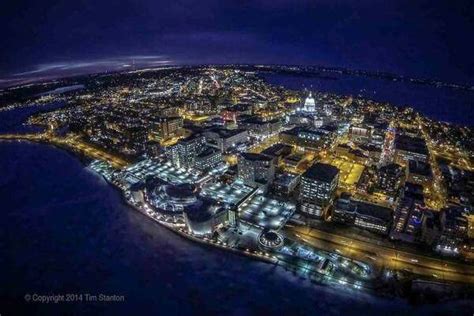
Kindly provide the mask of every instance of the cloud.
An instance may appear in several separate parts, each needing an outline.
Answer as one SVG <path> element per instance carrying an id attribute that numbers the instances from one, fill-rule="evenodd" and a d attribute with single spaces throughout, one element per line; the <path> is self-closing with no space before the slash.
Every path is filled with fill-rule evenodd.
<path id="1" fill-rule="evenodd" d="M 56 79 L 71 76 L 110 71 L 115 71 L 122 70 L 126 68 L 141 68 L 154 67 L 166 65 L 171 65 L 176 62 L 163 55 L 132 55 L 130 56 L 124 56 L 109 58 L 90 60 L 66 61 L 39 64 L 31 70 L 15 73 L 0 79 L 0 87 L 5 87 L 28 83 L 49 79 Z"/>

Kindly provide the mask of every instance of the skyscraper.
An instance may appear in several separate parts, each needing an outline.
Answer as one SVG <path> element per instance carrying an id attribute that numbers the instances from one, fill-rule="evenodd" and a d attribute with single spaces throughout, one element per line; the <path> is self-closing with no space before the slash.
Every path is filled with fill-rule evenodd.
<path id="1" fill-rule="evenodd" d="M 301 207 L 300 211 L 311 216 L 322 217 L 325 213 L 327 207 L 331 202 L 334 199 L 339 178 L 339 169 L 331 165 L 320 163 L 315 163 L 302 175 L 301 179 L 300 194 L 299 199 Z"/>
<path id="2" fill-rule="evenodd" d="M 245 184 L 253 187 L 260 186 L 264 186 L 265 188 L 273 181 L 275 172 L 275 167 L 273 158 L 263 154 L 246 153 L 242 153 L 239 157 L 238 166 L 238 177 L 243 180 Z"/>

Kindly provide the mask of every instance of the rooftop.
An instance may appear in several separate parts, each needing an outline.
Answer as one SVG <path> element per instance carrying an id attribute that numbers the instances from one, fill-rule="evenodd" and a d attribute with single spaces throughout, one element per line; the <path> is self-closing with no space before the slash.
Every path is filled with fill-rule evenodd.
<path id="1" fill-rule="evenodd" d="M 246 131 L 243 129 L 229 129 L 218 127 L 214 127 L 210 129 L 206 132 L 209 132 L 218 134 L 221 138 L 229 138 L 236 135 L 243 133 Z"/>
<path id="2" fill-rule="evenodd" d="M 249 193 L 253 191 L 253 188 L 245 185 L 240 181 L 238 180 L 229 185 L 219 182 L 214 183 L 210 182 L 204 185 L 201 192 L 201 196 L 207 196 L 221 201 L 230 205 L 238 205 Z"/>
<path id="3" fill-rule="evenodd" d="M 273 158 L 263 154 L 254 153 L 250 153 L 246 152 L 247 153 L 242 153 L 241 155 L 245 160 L 256 161 L 271 161 Z"/>
<path id="4" fill-rule="evenodd" d="M 287 153 L 291 153 L 292 147 L 292 146 L 287 145 L 279 143 L 277 144 L 275 144 L 270 147 L 267 148 L 263 151 L 261 153 L 266 155 L 273 156 L 278 156 Z"/>
<path id="5" fill-rule="evenodd" d="M 293 214 L 296 208 L 294 204 L 279 201 L 277 200 L 268 198 L 260 195 L 256 195 L 249 201 L 242 204 L 239 214 L 240 218 L 245 221 L 260 227 L 277 230 L 284 226 L 285 224 Z"/>
<path id="6" fill-rule="evenodd" d="M 331 165 L 322 163 L 315 163 L 308 169 L 305 172 L 302 176 L 304 177 L 323 182 L 332 182 L 336 177 L 339 173 L 339 169 Z"/>
<path id="7" fill-rule="evenodd" d="M 422 138 L 412 137 L 407 135 L 397 134 L 395 140 L 395 148 L 399 150 L 403 150 L 405 151 L 428 155 L 428 150 L 426 144 L 426 143 Z"/>
<path id="8" fill-rule="evenodd" d="M 356 200 L 352 200 L 348 201 L 344 199 L 339 199 L 336 203 L 336 208 L 343 209 L 349 212 L 356 212 L 361 215 L 366 216 L 374 217 L 386 222 L 390 222 L 392 219 L 392 215 L 393 211 L 389 208 L 378 205 Z"/>

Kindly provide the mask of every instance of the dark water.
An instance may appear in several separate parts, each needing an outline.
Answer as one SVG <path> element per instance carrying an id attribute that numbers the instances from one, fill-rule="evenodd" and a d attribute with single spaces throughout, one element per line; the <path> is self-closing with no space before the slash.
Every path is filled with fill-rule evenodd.
<path id="1" fill-rule="evenodd" d="M 55 110 L 65 106 L 65 102 L 53 102 L 48 104 L 42 105 L 32 105 L 12 110 L 6 111 L 0 111 L 0 133 L 29 133 L 41 131 L 41 129 L 37 127 L 24 124 L 30 116 L 37 113 Z"/>
<path id="2" fill-rule="evenodd" d="M 128 315 L 140 312 L 162 315 L 219 314 L 241 315 L 245 314 L 262 315 L 272 314 L 287 315 L 311 314 L 332 315 L 378 315 L 382 313 L 390 315 L 429 313 L 436 315 L 462 314 L 471 315 L 473 306 L 466 302 L 412 307 L 404 301 L 375 298 L 365 294 L 315 285 L 279 268 L 229 253 L 207 248 L 184 239 L 161 227 L 123 204 L 119 194 L 100 177 L 84 168 L 73 155 L 49 146 L 22 142 L 2 142 L 0 146 L 0 196 L 1 206 L 0 249 L 0 315 L 15 315 L 27 313 L 43 314 L 47 312 L 61 313 L 124 314 Z M 94 295 L 124 295 L 125 302 L 103 303 L 84 302 L 49 304 L 33 303 L 25 304 L 24 294 L 43 294 L 88 293 Z"/>
<path id="3" fill-rule="evenodd" d="M 440 305 L 411 306 L 402 300 L 380 299 L 358 292 L 315 285 L 277 267 L 236 255 L 204 247 L 182 238 L 151 221 L 122 203 L 120 194 L 97 175 L 85 168 L 76 157 L 67 152 L 45 145 L 16 141 L 0 143 L 0 315 L 45 314 L 103 314 L 210 315 L 217 314 L 244 315 L 300 315 L 304 314 L 339 315 L 401 315 L 419 314 L 444 315 L 472 315 L 473 302 L 456 302 Z M 32 108 L 0 113 L 0 132 L 25 132 L 25 127 L 19 126 L 26 116 L 39 109 Z M 83 294 L 83 302 L 57 303 L 25 303 L 25 294 L 34 295 L 63 294 Z M 85 302 L 85 295 L 123 295 L 124 302 Z"/>
<path id="4" fill-rule="evenodd" d="M 474 91 L 470 90 L 460 90 L 447 88 L 416 84 L 408 82 L 393 81 L 371 78 L 357 76 L 339 75 L 331 75 L 331 79 L 319 77 L 310 77 L 273 73 L 261 75 L 270 83 L 283 86 L 292 89 L 298 90 L 306 88 L 313 90 L 338 94 L 355 96 L 360 95 L 365 98 L 371 99 L 382 102 L 388 102 L 398 106 L 409 106 L 413 108 L 426 116 L 439 121 L 444 121 L 460 125 L 470 126 L 474 126 Z"/>

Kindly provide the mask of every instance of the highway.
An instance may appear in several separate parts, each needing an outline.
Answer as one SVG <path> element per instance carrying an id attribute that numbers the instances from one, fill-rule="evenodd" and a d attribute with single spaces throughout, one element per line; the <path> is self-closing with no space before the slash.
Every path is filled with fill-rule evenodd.
<path id="1" fill-rule="evenodd" d="M 456 263 L 424 255 L 413 253 L 383 245 L 364 241 L 356 240 L 335 234 L 322 231 L 306 226 L 287 226 L 283 229 L 287 235 L 301 240 L 315 247 L 334 252 L 335 251 L 345 256 L 358 260 L 369 262 L 379 267 L 386 267 L 397 270 L 403 270 L 437 279 L 440 281 L 450 281 L 468 283 L 474 283 L 474 267 L 468 264 Z"/>

